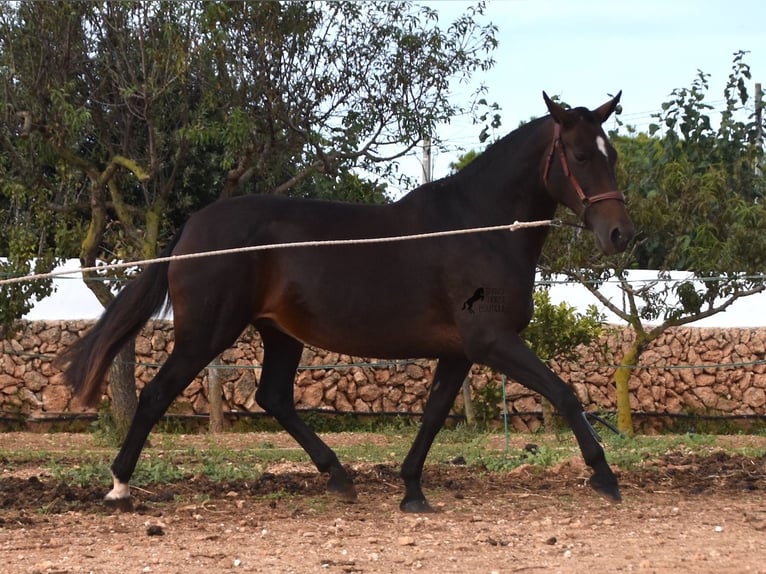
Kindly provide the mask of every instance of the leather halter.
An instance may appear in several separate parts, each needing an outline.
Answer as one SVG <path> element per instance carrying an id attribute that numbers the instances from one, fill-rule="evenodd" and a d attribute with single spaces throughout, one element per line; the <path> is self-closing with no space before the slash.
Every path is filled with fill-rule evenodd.
<path id="1" fill-rule="evenodd" d="M 553 138 L 553 143 L 547 157 L 545 167 L 543 174 L 543 180 L 546 187 L 548 186 L 548 177 L 552 164 L 555 151 L 558 149 L 560 160 L 564 173 L 568 178 L 584 206 L 585 210 L 593 204 L 605 200 L 615 200 L 625 203 L 625 198 L 623 193 L 617 190 L 609 191 L 591 196 L 587 196 L 569 167 L 563 143 L 561 139 L 561 129 L 559 124 L 555 122 Z M 583 217 L 586 211 L 583 211 Z"/>

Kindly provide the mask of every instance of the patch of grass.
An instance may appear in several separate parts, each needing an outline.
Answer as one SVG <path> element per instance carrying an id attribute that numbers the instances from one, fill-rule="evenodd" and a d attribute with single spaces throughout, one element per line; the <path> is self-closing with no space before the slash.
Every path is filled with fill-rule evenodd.
<path id="1" fill-rule="evenodd" d="M 333 412 L 303 411 L 300 416 L 316 433 L 365 432 L 380 433 L 397 432 L 407 429 L 417 428 L 420 416 L 400 415 L 382 415 L 358 413 L 346 413 L 338 414 Z"/>
<path id="2" fill-rule="evenodd" d="M 530 444 L 528 449 L 518 449 L 507 452 L 488 453 L 479 459 L 480 464 L 490 471 L 503 472 L 510 471 L 524 464 L 543 469 L 556 465 L 579 454 L 578 448 L 569 441 L 564 441 L 557 439 L 554 434 L 543 437 L 536 436 L 536 438 L 543 438 L 543 440 L 536 440 L 534 445 Z"/>
<path id="3" fill-rule="evenodd" d="M 649 461 L 657 459 L 671 452 L 687 452 L 708 453 L 715 449 L 716 437 L 712 435 L 688 434 L 682 435 L 669 435 L 651 436 L 637 435 L 631 438 L 627 438 L 613 435 L 606 440 L 607 457 L 610 462 L 624 469 L 632 469 L 645 467 Z"/>
<path id="4" fill-rule="evenodd" d="M 149 460 L 144 460 L 139 463 L 133 476 L 130 483 L 140 486 L 157 483 L 169 483 L 176 482 L 187 479 L 194 475 L 192 471 L 184 465 L 178 464 L 172 460 L 166 459 L 163 457 L 153 457 Z"/>
<path id="5" fill-rule="evenodd" d="M 240 480 L 251 481 L 257 479 L 272 462 L 309 462 L 309 456 L 298 446 L 284 447 L 281 439 L 259 438 L 241 447 L 222 446 L 214 437 L 201 441 L 196 437 L 192 442 L 183 435 L 154 433 L 151 438 L 152 446 L 143 453 L 131 483 L 138 485 L 179 482 L 199 475 L 219 483 Z M 570 433 L 559 435 L 545 433 L 530 435 L 510 435 L 511 446 L 506 453 L 502 435 L 496 432 L 476 431 L 463 424 L 443 430 L 438 434 L 427 459 L 427 464 L 465 464 L 480 471 L 508 472 L 523 464 L 542 470 L 581 456 L 576 442 Z M 608 432 L 603 432 L 608 462 L 625 470 L 650 468 L 666 455 L 673 453 L 707 455 L 720 451 L 752 457 L 764 456 L 766 449 L 763 439 L 755 437 L 751 440 L 736 440 L 718 436 L 693 433 L 655 436 L 638 435 L 632 438 L 623 438 Z M 114 451 L 90 446 L 69 450 L 25 449 L 0 451 L 0 459 L 5 469 L 41 467 L 56 480 L 67 484 L 85 487 L 111 484 L 110 466 Z M 415 426 L 394 427 L 372 438 L 368 435 L 360 435 L 358 442 L 347 434 L 335 438 L 331 435 L 324 436 L 344 464 L 369 463 L 401 464 L 410 448 L 415 435 Z M 524 448 L 525 441 L 533 442 L 535 447 Z"/>
<path id="6" fill-rule="evenodd" d="M 77 486 L 85 488 L 90 486 L 107 483 L 111 481 L 111 474 L 109 470 L 109 463 L 104 459 L 97 458 L 87 459 L 87 458 L 76 464 L 73 464 L 54 459 L 50 461 L 47 468 L 54 480 L 70 485 Z"/>
<path id="7" fill-rule="evenodd" d="M 199 473 L 214 482 L 224 482 L 238 480 L 254 480 L 261 476 L 264 464 L 262 458 L 254 456 L 253 452 L 241 453 L 234 453 L 225 449 L 215 449 L 204 454 L 199 461 Z"/>

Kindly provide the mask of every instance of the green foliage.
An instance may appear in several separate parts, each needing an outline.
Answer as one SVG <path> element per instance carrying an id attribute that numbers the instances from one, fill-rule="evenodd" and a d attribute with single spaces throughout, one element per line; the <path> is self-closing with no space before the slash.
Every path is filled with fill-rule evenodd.
<path id="1" fill-rule="evenodd" d="M 132 484 L 140 486 L 145 485 L 177 482 L 182 480 L 186 480 L 192 476 L 189 470 L 175 461 L 172 456 L 165 457 L 163 454 L 151 455 L 142 460 L 141 464 L 137 466 L 136 471 L 131 479 Z"/>
<path id="2" fill-rule="evenodd" d="M 206 2 L 39 2 L 27 1 L 0 4 L 0 208 L 0 254 L 12 258 L 2 271 L 13 275 L 27 273 L 25 257 L 37 257 L 39 271 L 51 267 L 55 257 L 80 257 L 86 267 L 100 260 L 151 258 L 191 213 L 220 197 L 243 193 L 272 193 L 378 203 L 388 200 L 383 182 L 397 177 L 394 159 L 405 154 L 452 116 L 494 106 L 486 103 L 451 101 L 450 85 L 492 67 L 495 27 L 478 23 L 485 7 L 480 3 L 444 27 L 434 9 L 410 3 Z M 31 296 L 45 295 L 46 284 L 6 290 L 0 304 L 0 321 L 21 316 Z M 113 297 L 108 285 L 96 280 L 87 284 L 104 304 Z M 478 119 L 496 125 L 498 117 Z"/>
<path id="3" fill-rule="evenodd" d="M 57 481 L 68 484 L 85 488 L 100 484 L 108 484 L 111 478 L 108 461 L 104 458 L 93 458 L 75 462 L 54 459 L 48 464 L 48 469 L 52 477 Z"/>
<path id="4" fill-rule="evenodd" d="M 478 156 L 480 152 L 472 149 L 463 154 L 454 162 L 450 162 L 449 166 L 451 173 L 455 173 L 461 170 L 465 167 Z"/>
<path id="5" fill-rule="evenodd" d="M 604 317 L 594 305 L 589 306 L 584 314 L 577 312 L 576 308 L 564 302 L 554 305 L 550 300 L 550 295 L 548 289 L 539 289 L 534 294 L 535 312 L 530 323 L 523 332 L 523 336 L 528 344 L 543 361 L 548 361 L 554 358 L 571 359 L 577 357 L 577 346 L 586 345 L 592 341 L 597 339 L 602 335 Z"/>
<path id="6" fill-rule="evenodd" d="M 112 412 L 110 411 L 108 402 L 103 402 L 99 405 L 97 418 L 90 424 L 90 432 L 94 434 L 98 443 L 102 445 L 114 447 L 120 447 L 122 439 L 118 431 Z"/>
<path id="7" fill-rule="evenodd" d="M 495 420 L 496 421 L 501 409 L 503 394 L 501 383 L 494 379 L 489 379 L 484 386 L 473 390 L 473 404 L 477 425 L 479 429 L 491 429 Z"/>

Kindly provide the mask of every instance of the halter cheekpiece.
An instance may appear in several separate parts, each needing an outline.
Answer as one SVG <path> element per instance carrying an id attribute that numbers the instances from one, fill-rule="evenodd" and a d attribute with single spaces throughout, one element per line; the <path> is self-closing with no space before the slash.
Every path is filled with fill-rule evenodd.
<path id="1" fill-rule="evenodd" d="M 555 123 L 554 127 L 553 142 L 547 157 L 543 176 L 543 180 L 546 187 L 548 186 L 548 177 L 556 150 L 558 149 L 560 161 L 564 172 L 577 194 L 586 209 L 595 203 L 606 200 L 615 200 L 625 203 L 625 198 L 623 193 L 617 190 L 609 191 L 591 196 L 587 196 L 569 167 L 563 143 L 561 139 L 561 131 L 560 124 Z"/>

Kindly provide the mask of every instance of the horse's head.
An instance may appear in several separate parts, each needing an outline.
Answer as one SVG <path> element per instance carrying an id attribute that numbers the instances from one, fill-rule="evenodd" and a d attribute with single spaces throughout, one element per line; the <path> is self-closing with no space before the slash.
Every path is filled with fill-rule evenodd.
<path id="1" fill-rule="evenodd" d="M 543 96 L 551 115 L 553 126 L 550 145 L 543 167 L 543 180 L 548 191 L 556 200 L 570 208 L 595 235 L 597 243 L 603 252 L 610 254 L 624 251 L 634 234 L 633 225 L 626 212 L 624 195 L 617 189 L 614 167 L 618 156 L 601 127 L 617 106 L 621 93 L 608 102 L 594 110 L 579 108 L 568 110 L 555 103 L 543 91 Z"/>

